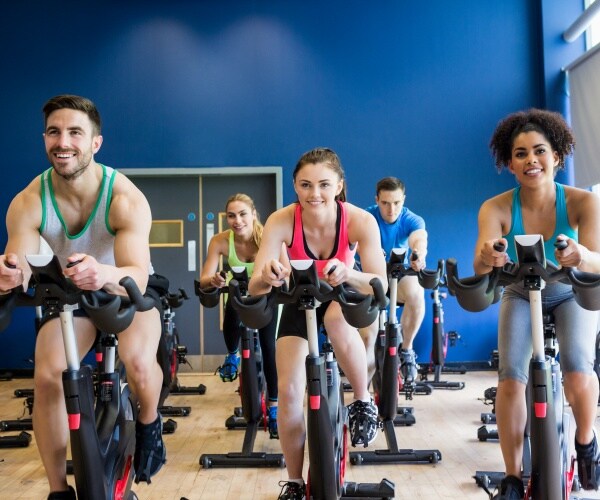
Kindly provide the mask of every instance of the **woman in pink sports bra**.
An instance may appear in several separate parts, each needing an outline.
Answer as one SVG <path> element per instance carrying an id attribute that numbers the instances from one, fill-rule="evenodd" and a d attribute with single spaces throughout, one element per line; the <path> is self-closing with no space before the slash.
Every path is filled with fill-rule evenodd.
<path id="1" fill-rule="evenodd" d="M 377 276 L 387 287 L 386 266 L 380 246 L 379 230 L 374 217 L 364 210 L 345 201 L 345 180 L 340 161 L 336 153 L 326 148 L 317 148 L 306 153 L 300 158 L 293 173 L 294 187 L 299 201 L 274 212 L 266 222 L 260 247 L 255 260 L 255 269 L 249 285 L 250 294 L 257 295 L 266 293 L 274 286 L 280 286 L 290 273 L 289 259 L 316 259 L 320 276 L 333 286 L 344 283 L 364 293 L 373 293 L 368 281 Z M 306 383 L 304 362 L 308 352 L 304 314 L 294 306 L 285 305 L 281 316 L 276 347 L 276 358 L 279 386 L 279 434 L 289 478 L 283 486 L 279 499 L 304 499 L 305 491 L 302 473 L 304 454 L 305 430 L 303 404 Z M 336 358 L 354 390 L 354 402 L 349 405 L 350 431 L 353 445 L 367 446 L 377 435 L 377 410 L 368 391 L 366 350 L 358 331 L 345 321 L 338 302 L 320 304 L 316 316 L 325 327 L 336 354 Z M 359 425 L 368 427 L 368 442 L 364 443 L 355 430 Z M 363 272 L 353 269 L 355 251 L 360 255 Z M 287 258 L 281 258 L 282 247 L 287 250 Z"/>

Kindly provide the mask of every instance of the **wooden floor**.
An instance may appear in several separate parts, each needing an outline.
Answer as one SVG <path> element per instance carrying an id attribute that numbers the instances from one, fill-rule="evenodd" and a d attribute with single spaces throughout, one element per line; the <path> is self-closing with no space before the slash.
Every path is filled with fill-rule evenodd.
<path id="1" fill-rule="evenodd" d="M 416 426 L 396 428 L 399 446 L 405 448 L 441 450 L 442 460 L 438 464 L 348 466 L 346 477 L 349 482 L 377 482 L 384 477 L 395 482 L 397 499 L 485 499 L 486 495 L 475 483 L 471 476 L 477 470 L 502 470 L 502 463 L 498 444 L 493 442 L 478 442 L 476 435 L 480 422 L 480 413 L 489 410 L 479 399 L 486 388 L 496 384 L 495 372 L 471 372 L 465 375 L 446 375 L 446 379 L 466 381 L 466 389 L 458 391 L 438 390 L 428 396 L 416 396 L 410 404 L 415 410 Z M 187 417 L 177 419 L 178 427 L 175 433 L 165 436 L 168 462 L 150 485 L 136 485 L 134 489 L 140 500 L 154 499 L 179 500 L 183 497 L 192 500 L 276 499 L 280 490 L 278 482 L 287 478 L 285 469 L 201 468 L 198 460 L 202 453 L 221 453 L 241 450 L 243 431 L 227 431 L 223 423 L 239 403 L 235 383 L 222 383 L 218 377 L 211 374 L 181 374 L 182 385 L 206 384 L 208 392 L 201 396 L 171 396 L 167 402 L 172 405 L 190 405 L 193 412 Z M 0 499 L 45 499 L 48 492 L 43 469 L 33 440 L 28 448 L 0 449 Z M 18 379 L 8 382 L 0 382 L 0 420 L 17 418 L 22 414 L 23 400 L 13 397 L 14 389 L 31 387 L 31 380 Z M 279 452 L 279 441 L 268 439 L 268 433 L 259 432 L 254 451 Z M 369 449 L 385 448 L 385 439 L 381 434 Z M 600 499 L 598 492 L 585 492 L 581 497 Z"/>

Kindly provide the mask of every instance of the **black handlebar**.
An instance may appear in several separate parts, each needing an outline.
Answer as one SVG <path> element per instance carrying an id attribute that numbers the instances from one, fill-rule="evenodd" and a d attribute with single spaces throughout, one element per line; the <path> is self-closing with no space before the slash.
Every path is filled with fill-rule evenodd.
<path id="1" fill-rule="evenodd" d="M 367 327 L 374 322 L 381 308 L 385 307 L 387 301 L 380 279 L 374 278 L 369 283 L 373 290 L 373 294 L 369 295 L 350 290 L 343 285 L 332 287 L 326 282 L 318 278 L 316 266 L 314 261 L 307 267 L 302 269 L 292 266 L 292 272 L 289 289 L 285 285 L 281 287 L 273 287 L 270 293 L 264 295 L 243 297 L 239 289 L 239 283 L 233 279 L 228 286 L 233 306 L 246 326 L 252 328 L 262 328 L 271 321 L 276 304 L 297 304 L 299 309 L 304 310 L 314 308 L 316 300 L 321 303 L 334 300 L 340 303 L 343 315 L 348 323 L 357 328 Z"/>
<path id="2" fill-rule="evenodd" d="M 200 303 L 205 307 L 212 308 L 217 306 L 219 302 L 219 294 L 228 293 L 229 289 L 227 285 L 221 288 L 213 287 L 201 288 L 200 281 L 196 280 L 194 282 L 194 287 L 195 293 L 199 298 Z M 247 286 L 249 280 L 246 267 L 242 271 L 237 271 L 233 268 L 231 271 L 233 278 L 231 278 L 239 283 L 240 290 L 240 294 L 244 295 L 247 294 Z M 218 273 L 225 279 L 227 275 L 223 270 Z"/>
<path id="3" fill-rule="evenodd" d="M 413 270 L 406 261 L 407 250 L 403 248 L 394 248 L 391 252 L 390 258 L 387 264 L 387 273 L 390 278 L 395 278 L 399 281 L 405 276 L 417 276 L 420 286 L 425 289 L 433 289 L 446 285 L 443 282 L 445 263 L 443 259 L 438 260 L 438 268 L 434 270 L 428 269 L 423 269 L 419 271 Z M 417 260 L 418 256 L 415 251 L 411 255 L 411 260 Z"/>
<path id="4" fill-rule="evenodd" d="M 520 264 L 510 262 L 501 267 L 493 269 L 490 273 L 459 279 L 458 274 L 458 266 L 455 259 L 448 259 L 446 267 L 447 275 L 447 285 L 451 294 L 456 296 L 459 303 L 465 310 L 476 312 L 484 310 L 490 305 L 498 301 L 501 287 L 517 283 L 526 284 L 526 280 L 537 276 L 547 283 L 560 282 L 572 286 L 575 300 L 582 308 L 593 311 L 600 310 L 600 274 L 591 273 L 580 271 L 575 268 L 564 267 L 559 269 L 553 264 L 543 259 L 543 240 L 536 245 L 517 245 L 517 252 Z M 558 249 L 566 248 L 567 242 L 559 239 L 555 244 Z M 505 250 L 503 245 L 497 248 L 495 243 L 494 248 L 498 251 Z"/>
<path id="5" fill-rule="evenodd" d="M 135 311 L 146 311 L 155 306 L 152 298 L 143 296 L 134 280 L 129 277 L 125 277 L 118 283 L 126 290 L 129 300 L 122 296 L 110 294 L 102 290 L 96 291 L 85 291 L 78 288 L 63 275 L 59 260 L 56 256 L 52 256 L 48 263 L 41 265 L 36 265 L 29 262 L 32 273 L 32 283 L 33 291 L 30 295 L 20 286 L 12 290 L 10 294 L 0 297 L 0 330 L 4 330 L 10 323 L 14 306 L 46 306 L 61 310 L 68 305 L 74 306 L 80 304 L 98 329 L 106 333 L 115 334 L 124 330 L 131 324 Z"/>

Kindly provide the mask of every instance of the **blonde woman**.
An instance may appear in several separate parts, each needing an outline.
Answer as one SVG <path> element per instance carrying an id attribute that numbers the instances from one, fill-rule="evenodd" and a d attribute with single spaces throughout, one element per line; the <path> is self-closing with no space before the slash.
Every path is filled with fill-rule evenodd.
<path id="1" fill-rule="evenodd" d="M 229 229 L 215 235 L 210 242 L 200 279 L 201 288 L 215 287 L 222 288 L 227 281 L 219 267 L 220 257 L 226 258 L 230 267 L 241 266 L 246 268 L 248 276 L 252 275 L 255 260 L 262 237 L 263 227 L 261 223 L 252 198 L 245 194 L 239 193 L 232 196 L 227 200 L 225 210 Z M 270 438 L 278 438 L 277 423 L 277 401 L 278 397 L 277 376 L 275 361 L 275 341 L 277 317 L 275 314 L 272 322 L 258 331 L 263 360 L 263 369 L 266 382 L 268 398 L 268 421 Z M 231 382 L 237 378 L 240 360 L 239 349 L 241 334 L 244 328 L 237 313 L 228 300 L 226 306 L 223 327 L 224 340 L 228 351 L 223 364 L 218 369 L 219 374 L 224 382 Z"/>

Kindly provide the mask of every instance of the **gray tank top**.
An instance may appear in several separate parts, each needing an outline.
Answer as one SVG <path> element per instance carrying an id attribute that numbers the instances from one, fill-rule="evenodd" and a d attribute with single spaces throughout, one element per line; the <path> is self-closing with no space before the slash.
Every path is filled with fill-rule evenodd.
<path id="1" fill-rule="evenodd" d="M 67 258 L 74 253 L 83 253 L 91 255 L 100 263 L 110 265 L 115 265 L 114 254 L 114 243 L 115 233 L 110 226 L 108 218 L 113 186 L 117 171 L 112 168 L 102 165 L 103 175 L 99 194 L 94 207 L 85 225 L 78 234 L 73 235 L 69 233 L 56 201 L 50 175 L 52 167 L 41 174 L 41 192 L 42 218 L 40 228 L 40 234 L 46 241 L 63 266 L 67 264 Z"/>

